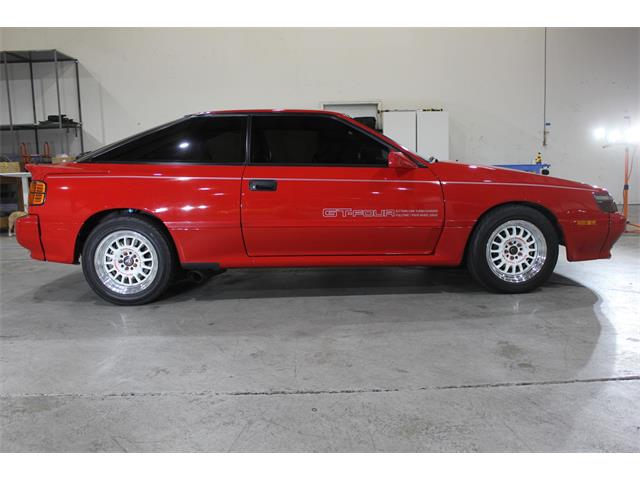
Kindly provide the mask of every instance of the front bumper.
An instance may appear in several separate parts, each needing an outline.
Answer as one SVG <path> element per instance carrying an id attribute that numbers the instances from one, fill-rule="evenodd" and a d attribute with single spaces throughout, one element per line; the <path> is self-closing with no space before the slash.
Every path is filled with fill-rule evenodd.
<path id="1" fill-rule="evenodd" d="M 600 213 L 597 217 L 590 212 L 583 217 L 573 218 L 568 222 L 561 224 L 563 231 L 567 257 L 568 261 L 580 261 L 602 259 L 607 259 L 611 257 L 611 249 L 624 231 L 626 224 L 626 218 L 621 213 Z"/>
<path id="2" fill-rule="evenodd" d="M 41 241 L 40 233 L 39 220 L 37 216 L 31 214 L 18 219 L 16 223 L 16 238 L 19 244 L 31 252 L 31 258 L 38 260 L 46 260 Z"/>
<path id="3" fill-rule="evenodd" d="M 601 249 L 599 258 L 611 258 L 611 249 L 616 242 L 621 236 L 625 230 L 626 226 L 626 218 L 620 213 L 610 213 L 608 234 Z"/>

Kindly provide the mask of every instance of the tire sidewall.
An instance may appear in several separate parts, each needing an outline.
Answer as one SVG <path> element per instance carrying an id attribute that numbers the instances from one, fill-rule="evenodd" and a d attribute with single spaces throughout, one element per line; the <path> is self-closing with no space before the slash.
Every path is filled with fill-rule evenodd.
<path id="1" fill-rule="evenodd" d="M 150 222 L 140 218 L 131 216 L 123 216 L 110 218 L 99 224 L 89 235 L 83 247 L 81 263 L 86 280 L 94 291 L 105 300 L 120 305 L 139 305 L 153 301 L 164 292 L 173 275 L 173 256 L 167 237 Z M 95 269 L 94 258 L 100 242 L 109 234 L 125 230 L 134 231 L 146 237 L 156 250 L 158 259 L 158 270 L 154 279 L 147 288 L 134 294 L 120 294 L 111 290 L 101 282 Z"/>
<path id="2" fill-rule="evenodd" d="M 546 281 L 553 272 L 558 259 L 559 245 L 558 236 L 554 227 L 546 216 L 530 207 L 522 206 L 512 206 L 500 208 L 488 214 L 482 221 L 474 232 L 469 253 L 469 269 L 476 280 L 487 289 L 505 293 L 523 293 L 531 291 Z M 498 278 L 491 269 L 486 258 L 486 246 L 492 233 L 503 224 L 512 220 L 521 220 L 529 222 L 536 226 L 543 233 L 547 246 L 547 253 L 545 262 L 541 270 L 533 277 L 525 282 L 519 283 L 511 283 Z"/>

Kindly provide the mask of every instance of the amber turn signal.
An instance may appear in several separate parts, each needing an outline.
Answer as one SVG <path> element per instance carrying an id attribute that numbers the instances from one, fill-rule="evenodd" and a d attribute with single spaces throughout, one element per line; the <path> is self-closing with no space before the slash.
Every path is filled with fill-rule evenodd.
<path id="1" fill-rule="evenodd" d="M 38 206 L 44 204 L 45 200 L 46 192 L 46 183 L 41 181 L 32 181 L 30 185 L 29 192 L 29 197 L 28 201 L 30 206 Z"/>

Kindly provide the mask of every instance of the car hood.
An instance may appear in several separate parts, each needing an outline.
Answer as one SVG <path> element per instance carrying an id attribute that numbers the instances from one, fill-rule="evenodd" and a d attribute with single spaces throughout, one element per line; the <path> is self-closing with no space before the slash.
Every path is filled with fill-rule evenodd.
<path id="1" fill-rule="evenodd" d="M 580 182 L 515 170 L 506 168 L 483 165 L 479 165 L 449 162 L 438 162 L 427 165 L 439 179 L 443 183 L 451 182 L 496 184 L 507 183 L 516 185 L 520 184 L 533 185 L 562 187 L 573 189 L 606 192 L 605 188 L 586 184 Z"/>

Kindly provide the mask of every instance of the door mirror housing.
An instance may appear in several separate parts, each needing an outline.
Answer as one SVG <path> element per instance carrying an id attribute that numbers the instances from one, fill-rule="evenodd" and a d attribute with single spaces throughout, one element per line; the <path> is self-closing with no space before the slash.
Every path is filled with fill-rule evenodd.
<path id="1" fill-rule="evenodd" d="M 396 169 L 412 169 L 417 168 L 416 164 L 404 153 L 399 151 L 391 151 L 388 155 L 388 167 Z"/>

